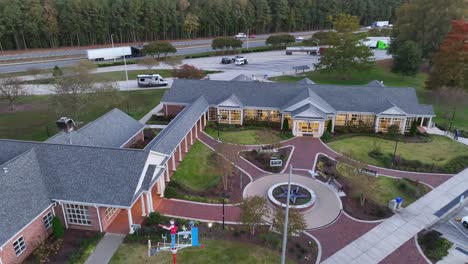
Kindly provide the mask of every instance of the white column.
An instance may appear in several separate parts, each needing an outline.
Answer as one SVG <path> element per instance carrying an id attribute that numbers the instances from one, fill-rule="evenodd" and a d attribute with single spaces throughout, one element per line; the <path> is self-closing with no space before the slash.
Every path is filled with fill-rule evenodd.
<path id="1" fill-rule="evenodd" d="M 403 122 L 401 130 L 401 133 L 404 134 L 406 128 L 406 124 L 407 118 L 404 118 L 402 122 Z"/>
<path id="2" fill-rule="evenodd" d="M 187 139 L 188 141 L 187 136 L 188 136 L 187 134 L 184 138 L 185 151 L 187 154 L 188 150 L 188 146 Z"/>
<path id="3" fill-rule="evenodd" d="M 297 127 L 297 123 L 294 119 L 293 121 L 293 127 L 292 131 L 294 136 L 298 135 L 297 134 L 296 127 Z"/>
<path id="4" fill-rule="evenodd" d="M 193 145 L 193 132 L 192 134 L 193 127 L 190 131 L 190 145 Z"/>
<path id="5" fill-rule="evenodd" d="M 97 212 L 98 222 L 99 222 L 100 232 L 103 232 L 102 222 L 101 220 L 99 208 L 98 206 L 95 206 Z"/>
<path id="6" fill-rule="evenodd" d="M 331 132 L 334 132 L 334 128 L 335 124 L 334 126 L 335 120 L 336 117 L 332 117 L 332 119 L 330 119 L 330 122 L 332 122 L 332 125 Z"/>
<path id="7" fill-rule="evenodd" d="M 243 109 L 241 109 L 240 112 L 240 116 L 241 120 L 240 121 L 240 125 L 243 125 Z"/>
<path id="8" fill-rule="evenodd" d="M 171 157 L 172 161 L 173 172 L 174 171 L 176 170 L 175 159 L 175 152 L 174 152 Z"/>
<path id="9" fill-rule="evenodd" d="M 198 120 L 195 124 L 195 138 L 198 138 Z"/>
<path id="10" fill-rule="evenodd" d="M 427 127 L 430 128 L 432 127 L 432 117 L 430 117 L 428 123 Z"/>
<path id="11" fill-rule="evenodd" d="M 146 216 L 145 203 L 144 199 L 143 194 L 139 197 L 141 197 L 140 199 L 142 211 L 142 216 Z"/>
<path id="12" fill-rule="evenodd" d="M 423 126 L 424 117 L 421 117 L 420 127 L 421 126 Z"/>
<path id="13" fill-rule="evenodd" d="M 205 112 L 203 116 L 204 116 L 204 126 L 208 125 L 207 124 L 207 112 Z"/>
<path id="14" fill-rule="evenodd" d="M 129 233 L 132 234 L 134 233 L 134 231 L 132 227 L 133 223 L 132 215 L 131 210 L 131 208 L 130 208 L 128 209 L 127 210 L 128 215 L 129 229 Z"/>
<path id="15" fill-rule="evenodd" d="M 284 117 L 282 112 L 281 115 L 281 125 L 280 130 L 282 130 L 283 129 Z"/>
<path id="16" fill-rule="evenodd" d="M 152 199 L 152 195 L 151 191 L 148 191 L 146 194 L 147 201 L 148 207 L 148 213 L 154 212 L 153 202 Z"/>
<path id="17" fill-rule="evenodd" d="M 179 151 L 179 161 L 182 161 L 182 153 L 181 144 L 178 145 Z"/>
<path id="18" fill-rule="evenodd" d="M 164 197 L 165 186 L 165 182 L 162 177 L 161 179 L 160 177 L 160 188 L 161 192 L 160 193 L 160 197 Z"/>
<path id="19" fill-rule="evenodd" d="M 379 117 L 376 116 L 375 123 L 375 132 L 378 132 L 379 126 Z"/>
<path id="20" fill-rule="evenodd" d="M 166 164 L 165 174 L 164 172 L 166 179 L 166 181 L 169 182 L 170 180 L 170 176 L 168 164 Z"/>
<path id="21" fill-rule="evenodd" d="M 66 216 L 65 209 L 64 210 L 65 205 L 63 204 L 58 203 L 61 205 L 62 209 L 62 211 L 64 219 L 66 229 L 68 229 L 68 221 Z"/>

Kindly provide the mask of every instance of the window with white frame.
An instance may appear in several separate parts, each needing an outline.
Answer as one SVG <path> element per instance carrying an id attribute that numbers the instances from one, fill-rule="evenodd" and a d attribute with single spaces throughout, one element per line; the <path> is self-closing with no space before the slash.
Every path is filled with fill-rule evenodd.
<path id="1" fill-rule="evenodd" d="M 336 114 L 335 121 L 335 126 L 345 126 L 346 124 L 346 116 L 348 115 L 344 114 L 338 114 L 337 116 Z"/>
<path id="2" fill-rule="evenodd" d="M 91 225 L 91 224 L 88 206 L 79 205 L 71 204 L 67 204 L 65 205 L 67 218 L 70 224 L 83 225 Z"/>
<path id="3" fill-rule="evenodd" d="M 116 208 L 112 208 L 108 207 L 110 208 L 106 208 L 106 213 L 105 211 L 106 216 L 106 220 L 109 220 L 114 216 L 118 209 Z"/>
<path id="4" fill-rule="evenodd" d="M 52 211 L 50 211 L 45 215 L 43 217 L 43 222 L 46 229 L 48 229 L 52 227 L 52 223 L 53 215 Z"/>
<path id="5" fill-rule="evenodd" d="M 15 241 L 14 241 L 13 245 L 15 252 L 16 256 L 18 256 L 22 254 L 26 249 L 26 245 L 23 236 L 21 236 Z"/>

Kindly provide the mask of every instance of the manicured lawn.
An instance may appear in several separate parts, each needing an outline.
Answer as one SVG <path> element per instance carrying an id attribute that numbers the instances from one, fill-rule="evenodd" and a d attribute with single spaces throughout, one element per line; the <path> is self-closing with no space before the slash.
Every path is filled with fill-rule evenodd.
<path id="1" fill-rule="evenodd" d="M 381 61 L 376 63 L 376 67 L 370 71 L 362 72 L 352 72 L 347 80 L 333 74 L 326 74 L 316 71 L 306 72 L 306 77 L 319 84 L 355 85 L 364 85 L 373 80 L 382 80 L 386 86 L 405 87 L 412 87 L 416 89 L 420 102 L 426 104 L 433 104 L 436 115 L 437 115 L 433 120 L 434 122 L 448 126 L 450 120 L 452 116 L 452 106 L 435 102 L 432 99 L 430 94 L 424 87 L 428 74 L 424 73 L 419 73 L 413 77 L 401 77 L 401 75 L 390 72 L 390 66 L 388 61 Z M 468 107 L 458 107 L 454 120 L 453 127 L 468 131 Z M 303 76 L 280 76 L 270 78 L 270 80 L 281 82 L 295 82 L 304 78 Z"/>
<path id="2" fill-rule="evenodd" d="M 60 116 L 56 114 L 50 103 L 51 95 L 44 96 L 26 96 L 19 99 L 17 103 L 16 111 L 12 112 L 8 110 L 7 103 L 5 100 L 0 100 L 0 138 L 8 138 L 22 140 L 33 140 L 42 141 L 48 138 L 47 129 L 50 137 L 57 132 L 55 122 Z M 83 122 L 83 125 L 97 118 L 115 107 L 127 112 L 133 117 L 137 119 L 142 117 L 160 102 L 165 90 L 145 90 L 141 91 L 119 92 L 123 99 L 122 102 L 115 104 L 110 107 L 106 107 L 99 103 L 88 107 L 80 116 L 78 122 Z"/>
<path id="3" fill-rule="evenodd" d="M 398 143 L 397 154 L 398 155 L 405 159 L 412 160 L 417 160 L 427 164 L 433 164 L 437 166 L 443 166 L 450 160 L 456 157 L 468 154 L 468 147 L 462 144 L 445 137 L 439 136 L 432 136 L 432 142 L 424 143 L 406 143 L 400 142 Z M 372 137 L 364 136 L 358 136 L 328 143 L 329 146 L 336 151 L 342 153 L 352 153 L 353 157 L 354 158 L 373 165 L 379 166 L 383 166 L 384 164 L 368 155 L 368 153 L 377 147 L 380 148 L 382 153 L 393 154 L 395 145 L 395 141 Z"/>
<path id="4" fill-rule="evenodd" d="M 376 177 L 364 175 L 356 173 L 351 173 L 352 168 L 350 166 L 342 164 L 337 164 L 337 170 L 344 179 L 339 182 L 344 182 L 351 188 L 351 196 L 358 196 L 366 187 L 367 189 L 368 199 L 371 199 L 381 206 L 386 207 L 389 201 L 397 197 L 402 197 L 404 200 L 404 205 L 405 207 L 430 191 L 430 188 L 423 184 L 418 184 L 415 186 L 408 182 L 406 186 L 404 187 L 399 187 L 399 184 L 402 180 L 386 177 Z M 404 191 L 402 190 L 412 189 L 411 191 Z M 410 185 L 414 187 L 414 191 L 412 187 L 407 187 Z M 413 191 L 413 193 L 409 192 Z"/>
<path id="5" fill-rule="evenodd" d="M 233 129 L 224 130 L 219 131 L 220 139 L 223 142 L 236 144 L 249 145 L 255 145 L 276 143 L 291 137 L 289 135 L 272 129 L 258 127 L 260 128 Z M 216 140 L 218 137 L 218 131 L 215 127 L 207 126 L 204 131 Z"/>
<path id="6" fill-rule="evenodd" d="M 221 176 L 216 171 L 214 162 L 212 158 L 213 151 L 203 144 L 197 141 L 194 144 L 181 163 L 172 178 L 179 183 L 187 187 L 196 191 L 202 191 L 218 185 Z"/>
<path id="7" fill-rule="evenodd" d="M 263 264 L 272 263 L 279 263 L 281 258 L 280 254 L 269 249 L 251 244 L 218 240 L 206 240 L 202 242 L 206 248 L 193 247 L 180 250 L 177 254 L 177 259 L 178 263 L 216 264 L 221 263 Z M 128 244 L 124 243 L 116 252 L 110 262 L 110 264 L 137 263 L 146 263 L 169 264 L 173 263 L 171 252 L 161 252 L 152 257 L 147 257 L 147 246 L 139 244 Z M 287 263 L 294 263 L 288 260 Z"/>

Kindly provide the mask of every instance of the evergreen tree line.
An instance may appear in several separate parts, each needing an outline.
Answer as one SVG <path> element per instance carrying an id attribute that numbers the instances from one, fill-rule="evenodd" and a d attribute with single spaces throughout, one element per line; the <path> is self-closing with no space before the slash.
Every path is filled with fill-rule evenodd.
<path id="1" fill-rule="evenodd" d="M 394 20 L 395 10 L 403 0 L 0 0 L 0 50 L 56 47 L 63 46 L 77 46 L 103 44 L 109 44 L 111 34 L 115 43 L 124 42 L 138 42 L 195 37 L 229 36 L 250 29 L 251 34 L 257 34 L 286 31 L 300 31 L 330 28 L 332 17 L 340 13 L 346 13 L 360 17 L 360 25 L 368 25 L 377 20 Z"/>

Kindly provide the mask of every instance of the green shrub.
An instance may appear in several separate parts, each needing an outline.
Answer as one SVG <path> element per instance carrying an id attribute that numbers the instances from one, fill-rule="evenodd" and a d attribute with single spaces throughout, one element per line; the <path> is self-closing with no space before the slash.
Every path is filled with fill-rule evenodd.
<path id="1" fill-rule="evenodd" d="M 447 255 L 448 255 L 448 250 L 451 248 L 452 244 L 451 242 L 441 237 L 440 233 L 434 230 L 418 236 L 418 242 L 422 248 L 423 251 L 426 256 L 435 263 L 437 262 Z"/>
<path id="2" fill-rule="evenodd" d="M 54 237 L 58 239 L 63 237 L 64 235 L 64 229 L 63 225 L 61 221 L 58 217 L 55 216 L 52 220 L 52 228 Z"/>
<path id="3" fill-rule="evenodd" d="M 173 180 L 169 182 L 166 187 L 164 193 L 165 198 L 176 198 L 178 196 L 177 191 L 177 189 L 179 185 L 175 180 Z"/>
<path id="4" fill-rule="evenodd" d="M 98 62 L 97 67 L 104 67 L 119 66 L 124 65 L 124 61 L 117 61 L 115 62 L 109 62 L 99 63 Z M 132 64 L 136 64 L 137 62 L 134 60 L 127 60 L 126 63 L 128 65 Z"/>
<path id="5" fill-rule="evenodd" d="M 268 233 L 261 233 L 258 235 L 260 240 L 265 244 L 271 248 L 276 250 L 280 250 L 282 246 L 282 240 L 281 236 L 275 233 L 271 232 L 266 232 Z"/>
<path id="6" fill-rule="evenodd" d="M 153 225 L 160 224 L 168 220 L 167 217 L 166 217 L 162 215 L 158 212 L 151 212 L 148 217 L 147 222 L 146 220 L 146 225 L 149 226 Z"/>
<path id="7" fill-rule="evenodd" d="M 461 171 L 465 168 L 468 167 L 468 156 L 459 156 L 450 160 L 442 167 L 442 171 L 446 173 L 457 173 Z"/>
<path id="8" fill-rule="evenodd" d="M 327 131 L 330 133 L 332 133 L 333 122 L 331 119 L 329 122 L 328 120 L 327 127 Z"/>
<path id="9" fill-rule="evenodd" d="M 284 118 L 282 130 L 287 131 L 289 130 L 289 121 L 288 123 L 289 119 L 288 118 Z"/>
<path id="10" fill-rule="evenodd" d="M 417 189 L 412 183 L 405 179 L 400 179 L 397 184 L 397 188 L 402 192 L 413 198 L 416 198 L 418 195 L 418 191 Z"/>
<path id="11" fill-rule="evenodd" d="M 53 69 L 52 76 L 54 77 L 58 77 L 63 76 L 63 72 L 59 66 L 55 65 Z"/>
<path id="12" fill-rule="evenodd" d="M 415 120 L 411 123 L 410 132 L 409 130 L 409 135 L 413 137 L 416 136 L 417 130 L 417 121 Z"/>
<path id="13" fill-rule="evenodd" d="M 321 140 L 325 142 L 326 142 L 330 141 L 333 137 L 331 133 L 332 132 L 326 131 L 325 131 L 321 137 Z"/>

